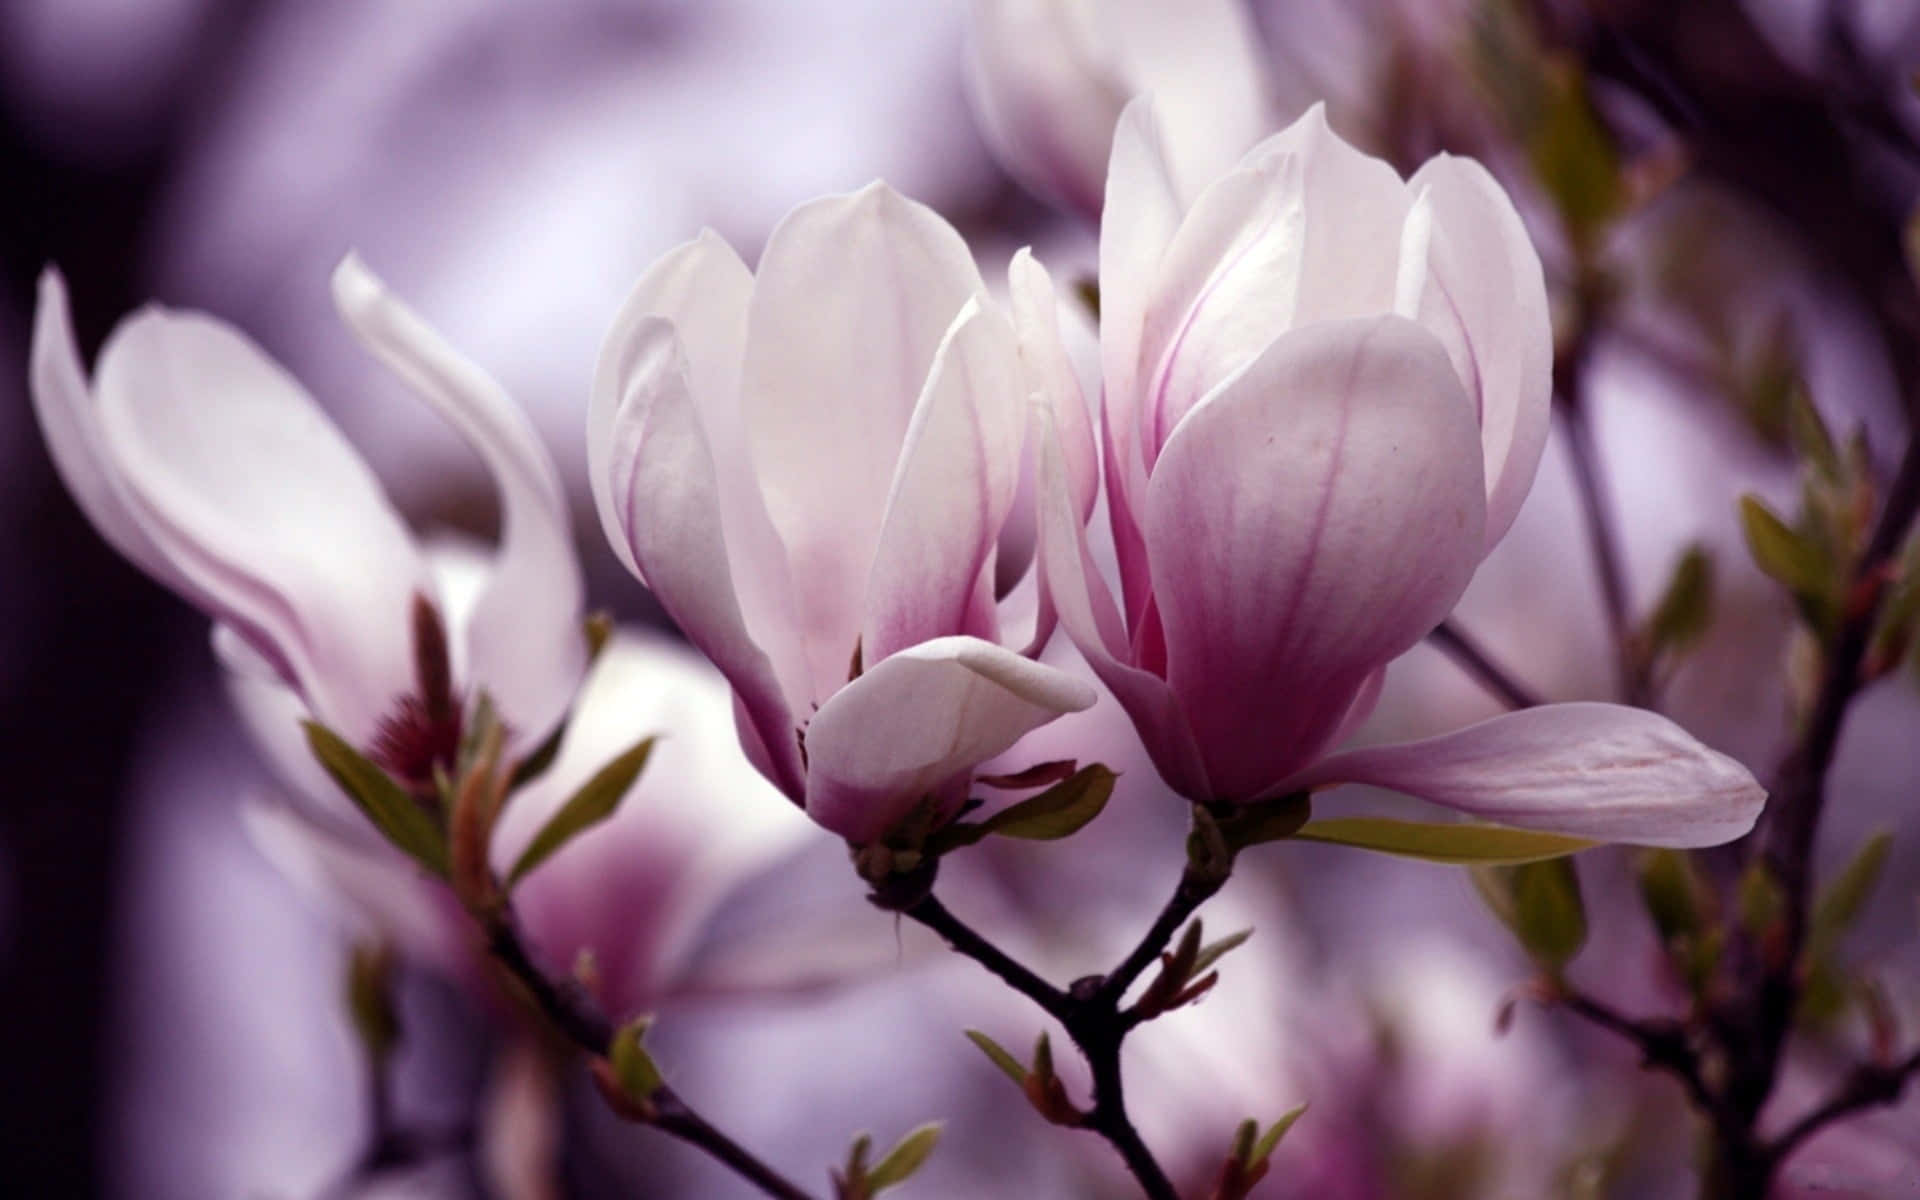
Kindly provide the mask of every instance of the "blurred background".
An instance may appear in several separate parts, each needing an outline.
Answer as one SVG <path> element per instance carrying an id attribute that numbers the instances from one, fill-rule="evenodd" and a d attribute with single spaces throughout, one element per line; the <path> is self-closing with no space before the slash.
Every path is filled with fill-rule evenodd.
<path id="1" fill-rule="evenodd" d="M 456 0 L 427 6 L 365 0 L 7 0 L 0 8 L 0 820 L 0 1168 L 13 1195 L 165 1197 L 388 1195 L 735 1195 L 739 1184 L 656 1137 L 608 1121 L 594 1098 L 445 978 L 404 970 L 400 1106 L 442 1139 L 392 1171 L 356 1172 L 371 1118 L 340 995 L 351 929 L 263 855 L 239 818 L 243 801 L 272 787 L 226 710 L 201 619 L 115 556 L 67 498 L 41 446 L 24 384 L 36 275 L 51 262 L 66 274 L 88 360 L 119 318 L 149 300 L 210 311 L 240 326 L 312 389 L 417 526 L 490 534 L 495 516 L 478 460 L 354 346 L 331 312 L 326 273 L 353 248 L 533 413 L 572 487 L 593 606 L 643 625 L 659 616 L 603 545 L 584 485 L 583 412 L 598 344 L 628 287 L 661 252 L 711 225 L 752 260 L 773 222 L 799 201 L 883 177 L 959 226 L 995 279 L 1015 246 L 1037 243 L 1061 279 L 1091 274 L 1092 229 L 1014 181 L 967 96 L 968 5 L 958 0 Z M 1658 706 L 1766 779 L 1791 738 L 1795 611 L 1745 552 L 1736 499 L 1750 490 L 1790 514 L 1801 496 L 1787 414 L 1804 395 L 1838 437 L 1864 429 L 1863 476 L 1886 478 L 1910 428 L 1920 330 L 1900 241 L 1920 180 L 1920 6 L 1898 0 L 1702 0 L 1698 3 L 1258 0 L 1242 9 L 1269 128 L 1324 98 L 1338 132 L 1408 172 L 1440 149 L 1480 156 L 1512 189 L 1546 260 L 1564 340 L 1586 366 L 1582 416 L 1619 548 L 1620 613 L 1640 628 L 1691 547 L 1715 564 L 1711 626 L 1648 672 Z M 1316 1105 L 1275 1163 L 1274 1196 L 1690 1195 L 1694 1148 L 1677 1087 L 1638 1072 L 1630 1049 L 1530 1007 L 1497 1039 L 1493 1016 L 1532 971 L 1457 872 L 1314 847 L 1277 846 L 1235 879 L 1213 927 L 1260 930 L 1206 1003 L 1144 1031 L 1133 1050 L 1142 1125 L 1189 1182 L 1207 1178 L 1239 1118 Z M 749 1001 L 689 999 L 661 1029 L 662 1057 L 707 1113 L 810 1187 L 862 1127 L 884 1144 L 926 1118 L 953 1122 L 916 1196 L 1125 1195 L 1102 1148 L 1040 1124 L 958 1036 L 972 1026 L 1022 1046 L 1038 1024 L 979 974 L 869 923 L 834 847 L 812 845 L 804 875 L 880 952 L 839 988 L 774 989 Z M 1072 846 L 981 855 L 952 897 L 1062 980 L 1114 956 L 1179 873 L 1182 818 L 1109 704 L 1040 738 L 1064 755 L 1131 765 L 1111 813 Z M 1613 616 L 1594 565 L 1565 421 L 1514 532 L 1476 578 L 1457 620 L 1515 674 L 1549 699 L 1621 698 Z M 1916 671 L 1903 667 L 1862 695 L 1845 730 L 1819 862 L 1845 862 L 1875 830 L 1894 834 L 1888 866 L 1847 946 L 1848 967 L 1910 1043 L 1920 1035 L 1920 750 Z M 1582 855 L 1594 932 L 1574 977 L 1632 1012 L 1666 1011 L 1682 1001 L 1633 892 L 1633 854 Z M 1920 1100 L 1816 1138 L 1788 1182 L 1813 1194 L 1920 1195 Z M 1422 646 L 1397 667 L 1367 740 L 1451 729 L 1500 707 L 1440 652 Z M 1845 1005 L 1810 1038 L 1786 1090 L 1804 1104 L 1872 1023 Z M 707 938 L 788 919 L 770 885 L 748 879 Z M 515 1185 L 514 1159 L 548 1166 Z"/>

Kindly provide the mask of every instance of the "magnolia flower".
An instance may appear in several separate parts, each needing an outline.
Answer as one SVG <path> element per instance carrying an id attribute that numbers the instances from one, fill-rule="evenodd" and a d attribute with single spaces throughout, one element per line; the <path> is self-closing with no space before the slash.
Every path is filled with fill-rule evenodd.
<path id="1" fill-rule="evenodd" d="M 985 138 L 1005 169 L 1033 191 L 1090 220 L 1099 218 L 1105 172 L 1116 123 L 1129 99 L 1142 92 L 1153 92 L 1169 125 L 1172 175 L 1188 196 L 1232 163 L 1272 127 L 1260 45 L 1245 4 L 1235 0 L 973 0 L 969 63 L 970 90 Z"/>
<path id="2" fill-rule="evenodd" d="M 459 743 L 463 715 L 455 698 L 487 693 L 520 750 L 537 744 L 565 713 L 584 667 L 581 584 L 557 471 L 524 417 L 494 382 L 447 346 L 350 256 L 334 274 L 334 295 L 343 315 L 368 347 L 407 380 L 480 453 L 500 491 L 503 534 L 458 640 L 435 644 L 445 606 L 422 551 L 367 467 L 303 389 L 238 330 L 213 318 L 151 306 L 122 322 L 104 346 L 90 385 L 73 342 L 63 281 L 51 268 L 42 277 L 30 373 L 36 410 L 55 465 L 96 530 L 129 560 L 212 618 L 223 659 L 241 670 L 276 677 L 298 696 L 307 713 L 366 751 L 403 782 L 425 789 Z M 423 680 L 420 663 L 433 657 L 451 674 Z"/>
<path id="3" fill-rule="evenodd" d="M 587 674 L 551 769 L 517 790 L 494 831 L 489 858 L 502 878 L 545 824 L 588 779 L 645 733 L 659 737 L 647 768 L 613 816 L 563 847 L 514 889 L 514 911 L 525 938 L 554 969 L 565 970 L 590 954 L 597 996 L 610 1012 L 622 1016 L 644 1012 L 694 992 L 728 991 L 831 975 L 837 967 L 826 954 L 800 968 L 780 944 L 796 942 L 817 951 L 823 933 L 852 915 L 831 905 L 816 914 L 804 894 L 790 897 L 793 907 L 829 922 L 797 935 L 792 920 L 778 930 L 710 945 L 715 918 L 740 889 L 790 857 L 810 838 L 810 829 L 737 753 L 726 684 L 693 653 L 661 636 L 622 632 L 609 641 Z M 447 890 L 387 843 L 344 835 L 285 806 L 262 804 L 249 812 L 250 832 L 272 860 L 311 892 L 392 943 L 407 961 L 426 965 L 487 995 L 484 954 L 472 935 L 472 922 Z M 233 687 L 236 704 L 255 734 L 296 726 L 297 700 L 272 682 L 242 678 Z M 303 786 L 273 754 L 289 787 Z"/>
<path id="4" fill-rule="evenodd" d="M 1001 645 L 999 543 L 1014 505 L 1031 393 L 1058 409 L 1067 428 L 1065 503 L 1084 516 L 1093 500 L 1092 448 L 1045 272 L 1024 252 L 1012 264 L 1013 320 L 985 301 L 981 278 L 961 238 L 933 212 L 880 185 L 800 206 L 772 232 L 755 275 L 711 232 L 671 252 L 642 278 L 608 335 L 596 378 L 589 423 L 590 482 L 613 549 L 734 686 L 742 744 L 757 767 L 822 825 L 857 844 L 877 838 L 930 798 L 939 817 L 958 809 L 972 769 L 1047 720 L 1093 703 L 1090 686 Z"/>
<path id="5" fill-rule="evenodd" d="M 1090 567 L 1064 467 L 1052 453 L 1043 465 L 1042 570 L 1062 625 L 1131 715 L 1167 783 L 1194 801 L 1237 804 L 1350 781 L 1386 786 L 1508 824 L 1579 836 L 1685 846 L 1725 841 L 1749 829 L 1765 796 L 1746 770 L 1653 713 L 1596 703 L 1532 708 L 1418 744 L 1327 754 L 1373 707 L 1386 665 L 1447 616 L 1483 557 L 1510 526 L 1538 465 L 1548 422 L 1551 339 L 1541 266 L 1512 205 L 1490 175 L 1473 162 L 1440 155 L 1404 183 L 1390 167 L 1340 141 L 1317 108 L 1252 151 L 1183 210 L 1145 101 L 1135 103 L 1116 134 L 1100 248 L 1106 473 L 1124 607 Z"/>

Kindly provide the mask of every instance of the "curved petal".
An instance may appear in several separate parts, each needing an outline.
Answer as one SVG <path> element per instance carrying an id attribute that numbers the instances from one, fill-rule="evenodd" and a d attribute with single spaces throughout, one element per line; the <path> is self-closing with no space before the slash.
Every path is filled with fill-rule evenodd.
<path id="1" fill-rule="evenodd" d="M 1566 703 L 1529 708 L 1424 741 L 1359 749 L 1322 760 L 1288 783 L 1289 788 L 1357 783 L 1389 788 L 1509 826 L 1603 840 L 1672 847 L 1715 846 L 1750 831 L 1767 799 L 1764 790 L 1742 764 L 1705 746 L 1668 719 L 1646 710 L 1601 703 Z"/>
<path id="2" fill-rule="evenodd" d="M 129 506 L 155 545 L 212 608 L 212 615 L 260 637 L 271 655 L 283 662 L 316 716 L 356 744 L 366 744 L 395 699 L 414 688 L 409 612 L 413 597 L 429 586 L 418 550 L 369 469 L 299 385 L 236 330 L 211 318 L 150 308 L 123 323 L 101 353 L 96 388 L 104 447 L 116 463 Z"/>
<path id="3" fill-rule="evenodd" d="M 1160 118 L 1170 132 L 1171 173 L 1182 197 L 1191 198 L 1274 128 L 1268 104 L 1268 82 L 1262 66 L 1265 59 L 1248 6 L 1241 0 L 1103 0 L 1100 6 L 1117 46 L 1133 91 L 1154 94 Z"/>
<path id="4" fill-rule="evenodd" d="M 586 667 L 586 647 L 582 629 L 584 586 L 574 549 L 563 488 L 555 464 L 527 418 L 492 377 L 461 355 L 395 297 L 355 255 L 346 256 L 332 275 L 333 297 L 341 316 L 370 351 L 410 384 L 482 457 L 500 493 L 502 540 L 466 626 L 467 685 L 486 691 L 519 744 L 538 743 L 567 710 Z"/>
<path id="5" fill-rule="evenodd" d="M 274 665 L 262 657 L 241 635 L 225 624 L 214 624 L 210 639 L 216 658 L 223 669 L 223 680 L 229 701 L 256 750 L 276 779 L 292 794 L 297 807 L 320 812 L 343 829 L 367 831 L 369 844 L 379 841 L 371 827 L 316 760 L 301 725 L 313 715 L 299 696 L 283 681 Z"/>
<path id="6" fill-rule="evenodd" d="M 611 426 L 610 495 L 624 541 L 659 602 L 686 635 L 729 678 L 752 728 L 742 731 L 742 742 L 762 748 L 770 779 L 798 802 L 804 785 L 792 718 L 768 658 L 749 636 L 735 598 L 721 518 L 716 472 L 707 438 L 693 407 L 685 359 L 671 325 L 661 318 L 645 318 L 633 331 L 634 356 L 625 398 Z"/>
<path id="7" fill-rule="evenodd" d="M 1095 6 L 1047 0 L 974 0 L 970 27 L 967 80 L 983 136 L 1003 167 L 1028 188 L 1091 221 L 1099 220 L 1103 179 L 1116 121 L 1131 91 L 1112 60 L 1113 47 L 1103 44 Z"/>
<path id="8" fill-rule="evenodd" d="M 1039 556 L 1043 597 L 1086 661 L 1126 710 L 1163 779 L 1178 793 L 1196 801 L 1212 798 L 1206 772 L 1180 701 L 1162 678 L 1130 664 L 1126 631 L 1113 599 L 1087 551 L 1085 521 L 1076 515 L 1063 448 L 1053 432 L 1051 415 L 1039 409 L 1041 456 L 1039 467 Z"/>
<path id="9" fill-rule="evenodd" d="M 1084 710 L 1095 702 L 1095 690 L 1082 680 L 977 638 L 947 637 L 923 643 L 883 660 L 833 695 L 814 716 L 806 732 L 808 816 L 856 845 L 885 834 L 927 796 L 958 806 L 969 772 L 980 763 L 1007 750 L 1027 732 L 1063 714 Z"/>
<path id="10" fill-rule="evenodd" d="M 933 211 L 877 183 L 856 193 L 819 200 L 794 209 L 772 233 L 762 258 L 749 313 L 742 399 L 750 457 L 770 516 L 789 557 L 794 604 L 815 700 L 823 700 L 844 682 L 862 621 L 867 582 L 907 428 L 939 345 L 966 301 L 985 290 L 960 235 Z"/>
<path id="11" fill-rule="evenodd" d="M 1148 472 L 1175 425 L 1207 393 L 1243 366 L 1292 326 L 1307 248 L 1303 237 L 1307 216 L 1300 154 L 1276 153 L 1253 159 L 1202 191 L 1165 253 L 1143 321 L 1138 373 L 1142 381 L 1139 433 Z"/>
<path id="12" fill-rule="evenodd" d="M 1547 438 L 1551 403 L 1552 327 L 1541 262 L 1522 221 L 1505 191 L 1477 161 L 1442 154 L 1422 166 L 1408 183 L 1430 208 L 1425 285 L 1413 307 L 1402 305 L 1402 313 L 1416 318 L 1439 337 L 1476 399 L 1480 416 L 1488 501 L 1486 544 L 1489 549 L 1505 535 L 1531 486 Z"/>
<path id="13" fill-rule="evenodd" d="M 905 441 L 870 573 L 861 645 L 864 658 L 875 661 L 932 638 L 961 633 L 993 638 L 998 629 L 973 627 L 981 616 L 980 588 L 991 588 L 990 559 L 1016 488 L 1024 413 L 1017 349 L 1012 328 L 1000 313 L 970 300 L 937 352 Z M 991 591 L 986 596 L 984 619 L 992 624 Z"/>
<path id="14" fill-rule="evenodd" d="M 1136 513 L 1145 498 L 1146 474 L 1140 431 L 1143 382 L 1139 368 L 1145 314 L 1164 254 L 1180 226 L 1183 209 L 1172 179 L 1162 136 L 1149 96 L 1131 101 L 1115 129 L 1099 243 L 1099 267 L 1103 429 L 1108 505 L 1120 566 L 1123 598 L 1130 621 L 1144 605 L 1148 574 Z"/>
<path id="15" fill-rule="evenodd" d="M 1155 596 L 1165 631 L 1169 681 L 1186 706 L 1218 800 L 1254 800 L 1317 754 L 1341 724 L 1368 676 L 1417 641 L 1451 609 L 1479 561 L 1484 511 L 1478 441 L 1471 406 L 1438 343 L 1416 324 L 1392 316 L 1312 325 L 1281 338 L 1245 371 L 1195 408 L 1170 439 L 1150 482 L 1145 528 Z"/>

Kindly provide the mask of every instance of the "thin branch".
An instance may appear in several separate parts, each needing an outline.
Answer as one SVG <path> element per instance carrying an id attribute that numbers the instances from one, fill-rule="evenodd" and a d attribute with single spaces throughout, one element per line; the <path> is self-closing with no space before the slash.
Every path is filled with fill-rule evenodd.
<path id="1" fill-rule="evenodd" d="M 1129 988 L 1155 960 L 1194 911 L 1220 890 L 1226 880 L 1224 876 L 1210 878 L 1190 868 L 1183 873 L 1174 893 L 1147 932 L 1120 965 L 1101 979 L 1093 996 L 1093 1001 L 1117 1009 Z"/>
<path id="2" fill-rule="evenodd" d="M 1447 619 L 1429 633 L 1428 640 L 1471 675 L 1488 691 L 1511 709 L 1517 710 L 1538 706 L 1544 701 L 1486 654 L 1483 648 L 1451 619 Z"/>
<path id="3" fill-rule="evenodd" d="M 1718 1123 L 1720 1104 L 1708 1085 L 1701 1060 L 1682 1024 L 1668 1019 L 1630 1017 L 1586 994 L 1562 989 L 1551 998 L 1566 1010 L 1633 1043 L 1642 1055 L 1644 1065 L 1666 1071 L 1679 1080 L 1696 1106 Z"/>
<path id="4" fill-rule="evenodd" d="M 616 1031 L 613 1024 L 584 991 L 574 986 L 554 983 L 533 961 L 508 912 L 483 921 L 488 949 L 495 959 L 522 987 L 549 1023 L 580 1049 L 596 1057 L 605 1055 Z M 649 1097 L 653 1112 L 644 1122 L 700 1149 L 775 1200 L 811 1200 L 810 1196 L 704 1119 L 669 1087 L 664 1085 Z"/>
<path id="5" fill-rule="evenodd" d="M 1005 953 L 954 915 L 933 894 L 929 894 L 903 911 L 905 915 L 938 934 L 957 952 L 979 964 L 1064 1024 L 1070 1024 L 1078 1006 L 1070 995 L 1048 983 L 1028 968 Z"/>
<path id="6" fill-rule="evenodd" d="M 1920 1050 L 1916 1050 L 1905 1059 L 1891 1063 L 1870 1062 L 1858 1065 L 1829 1099 L 1803 1116 L 1769 1143 L 1768 1151 L 1775 1162 L 1783 1160 L 1809 1138 L 1828 1125 L 1859 1111 L 1898 1103 L 1908 1082 L 1920 1071 Z"/>

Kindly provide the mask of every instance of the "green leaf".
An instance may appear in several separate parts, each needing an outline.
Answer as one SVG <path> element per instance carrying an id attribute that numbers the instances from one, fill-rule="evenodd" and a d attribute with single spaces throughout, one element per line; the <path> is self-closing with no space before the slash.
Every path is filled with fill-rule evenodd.
<path id="1" fill-rule="evenodd" d="M 1825 597 L 1830 590 L 1831 580 L 1824 558 L 1808 540 L 1787 525 L 1757 496 L 1750 494 L 1741 497 L 1740 510 L 1743 532 L 1756 565 L 1766 574 L 1784 586 L 1797 597 Z"/>
<path id="2" fill-rule="evenodd" d="M 1587 937 L 1588 927 L 1577 876 L 1571 858 L 1557 858 L 1505 868 L 1477 868 L 1476 873 L 1499 873 L 1512 900 L 1510 927 L 1523 948 L 1542 966 L 1558 973 L 1580 951 Z"/>
<path id="3" fill-rule="evenodd" d="M 1841 872 L 1821 891 L 1810 919 L 1807 952 L 1810 958 L 1824 957 L 1859 917 L 1883 873 L 1893 842 L 1891 833 L 1881 832 L 1868 839 Z"/>
<path id="4" fill-rule="evenodd" d="M 1001 1070 L 1019 1087 L 1025 1088 L 1028 1073 L 1026 1066 L 986 1034 L 976 1030 L 968 1030 L 965 1035 Z"/>
<path id="5" fill-rule="evenodd" d="M 520 855 L 508 875 L 507 886 L 512 887 L 578 834 L 612 815 L 645 766 L 656 739 L 649 735 L 601 769 L 553 815 Z"/>
<path id="6" fill-rule="evenodd" d="M 1376 818 L 1346 818 L 1309 822 L 1294 835 L 1298 839 L 1372 850 L 1436 863 L 1455 865 L 1509 865 L 1556 858 L 1590 848 L 1597 842 L 1570 836 L 1473 823 L 1435 824 Z"/>
<path id="7" fill-rule="evenodd" d="M 1787 406 L 1787 424 L 1790 442 L 1802 460 L 1831 482 L 1841 481 L 1844 473 L 1839 451 L 1825 423 L 1804 386 L 1796 386 L 1791 389 Z"/>
<path id="8" fill-rule="evenodd" d="M 608 1060 L 614 1076 L 624 1093 L 633 1100 L 645 1102 L 664 1084 L 663 1076 L 642 1043 L 652 1021 L 652 1016 L 643 1016 L 617 1029 L 609 1048 Z"/>
<path id="9" fill-rule="evenodd" d="M 302 722 L 311 752 L 332 778 L 385 837 L 431 873 L 444 879 L 448 871 L 448 852 L 446 834 L 414 797 L 379 767 L 330 730 L 313 720 Z"/>
<path id="10" fill-rule="evenodd" d="M 394 960 L 390 949 L 381 943 L 353 946 L 349 960 L 345 993 L 352 1027 L 376 1070 L 380 1070 L 401 1037 L 401 1029 L 391 990 Z"/>
<path id="11" fill-rule="evenodd" d="M 1203 946 L 1199 950 L 1187 975 L 1189 979 L 1199 976 L 1225 955 L 1246 942 L 1254 932 L 1250 927 Z"/>
<path id="12" fill-rule="evenodd" d="M 1674 849 L 1655 849 L 1646 853 L 1640 863 L 1638 878 L 1642 902 L 1663 941 L 1671 944 L 1678 938 L 1696 936 L 1702 927 L 1701 885 L 1686 855 Z"/>
<path id="13" fill-rule="evenodd" d="M 940 1138 L 942 1123 L 932 1122 L 918 1127 L 903 1138 L 867 1173 L 866 1181 L 871 1190 L 875 1192 L 906 1181 L 921 1167 L 932 1153 Z"/>
<path id="14" fill-rule="evenodd" d="M 1788 900 L 1783 887 L 1761 861 L 1754 861 L 1741 875 L 1736 886 L 1736 896 L 1740 918 L 1749 935 L 1763 942 L 1784 917 Z"/>
<path id="15" fill-rule="evenodd" d="M 533 751 L 515 763 L 508 786 L 509 793 L 517 790 L 545 773 L 552 765 L 558 753 L 571 719 L 569 713 Z"/>
<path id="16" fill-rule="evenodd" d="M 1286 1134 L 1307 1110 L 1309 1106 L 1307 1102 L 1302 1102 L 1282 1115 L 1266 1132 L 1254 1147 L 1250 1163 L 1257 1163 L 1268 1159 Z"/>
<path id="17" fill-rule="evenodd" d="M 1584 77 L 1570 60 L 1550 61 L 1525 145 L 1536 175 L 1553 200 L 1574 245 L 1583 253 L 1595 245 L 1616 216 L 1626 208 L 1628 194 L 1618 152 L 1590 103 Z"/>
<path id="18" fill-rule="evenodd" d="M 1066 837 L 1082 828 L 1100 814 L 1111 796 L 1116 775 L 1104 765 L 1096 763 L 1081 769 L 1068 778 L 1036 795 L 1000 811 L 980 824 L 983 833 L 1029 840 L 1053 840 Z"/>
<path id="19" fill-rule="evenodd" d="M 1694 645 L 1707 631 L 1711 620 L 1714 592 L 1714 565 L 1711 556 L 1702 546 L 1696 544 L 1688 547 L 1676 566 L 1659 603 L 1646 623 L 1644 636 L 1651 654 L 1682 652 Z"/>

